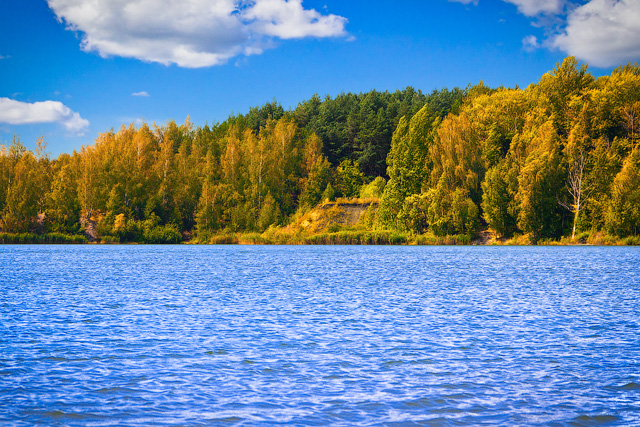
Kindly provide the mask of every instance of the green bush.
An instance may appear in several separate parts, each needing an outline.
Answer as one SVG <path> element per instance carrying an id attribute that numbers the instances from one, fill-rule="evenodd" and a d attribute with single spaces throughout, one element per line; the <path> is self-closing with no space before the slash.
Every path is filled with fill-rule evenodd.
<path id="1" fill-rule="evenodd" d="M 327 232 L 330 233 L 335 233 L 340 231 L 342 227 L 340 224 L 336 223 L 333 223 L 327 227 Z"/>
<path id="2" fill-rule="evenodd" d="M 180 232 L 174 227 L 169 225 L 163 226 L 157 226 L 145 231 L 143 235 L 143 239 L 144 243 L 155 244 L 177 244 L 182 242 L 182 236 Z"/>
<path id="3" fill-rule="evenodd" d="M 581 243 L 586 243 L 590 237 L 590 233 L 588 232 L 583 232 L 577 235 L 576 234 L 575 240 L 579 241 Z"/>
<path id="4" fill-rule="evenodd" d="M 270 242 L 262 235 L 258 233 L 245 233 L 247 234 L 242 234 L 239 238 L 239 243 L 242 244 L 269 244 Z"/>
<path id="5" fill-rule="evenodd" d="M 640 244 L 640 236 L 630 236 L 623 239 L 623 243 L 626 245 L 631 246 L 639 246 Z"/>
<path id="6" fill-rule="evenodd" d="M 105 235 L 107 236 L 102 236 L 100 239 L 100 243 L 103 244 L 119 244 L 121 239 L 115 236 Z"/>
<path id="7" fill-rule="evenodd" d="M 376 177 L 373 181 L 368 184 L 363 185 L 360 190 L 360 198 L 380 198 L 384 191 L 386 184 L 386 180 L 382 177 Z"/>
<path id="8" fill-rule="evenodd" d="M 224 233 L 226 234 L 215 235 L 210 239 L 208 243 L 211 244 L 238 244 L 239 240 L 235 233 Z"/>

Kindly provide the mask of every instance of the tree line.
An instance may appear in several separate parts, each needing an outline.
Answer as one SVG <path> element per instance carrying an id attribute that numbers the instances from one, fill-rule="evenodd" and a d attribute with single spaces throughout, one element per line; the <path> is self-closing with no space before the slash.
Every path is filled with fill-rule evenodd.
<path id="1" fill-rule="evenodd" d="M 618 236 L 636 236 L 640 231 L 640 67 L 630 64 L 596 79 L 571 56 L 527 88 L 490 88 L 481 83 L 464 89 L 444 89 L 425 94 L 412 88 L 394 92 L 343 93 L 334 98 L 314 96 L 288 111 L 275 101 L 212 125 L 194 126 L 188 119 L 182 124 L 126 126 L 100 134 L 94 144 L 51 160 L 43 140 L 37 140 L 35 151 L 27 150 L 17 137 L 0 151 L 0 228 L 7 233 L 82 233 L 87 224 L 93 224 L 99 237 L 124 242 L 177 242 L 191 236 L 203 241 L 222 231 L 261 232 L 271 227 L 284 226 L 325 199 L 364 197 L 379 198 L 379 207 L 368 225 L 373 229 L 444 235 L 474 235 L 486 227 L 501 235 L 528 234 L 534 239 L 568 237 L 584 231 L 601 231 Z"/>
<path id="2" fill-rule="evenodd" d="M 604 231 L 617 236 L 638 235 L 640 223 L 640 149 L 638 145 L 640 118 L 640 68 L 635 64 L 615 69 L 611 75 L 594 79 L 585 65 L 579 65 L 575 58 L 569 57 L 537 82 L 524 89 L 492 89 L 479 85 L 471 89 L 458 113 L 448 115 L 442 120 L 427 107 L 409 119 L 402 118 L 394 134 L 388 161 L 389 181 L 383 193 L 379 215 L 383 224 L 421 232 L 430 230 L 437 235 L 474 233 L 484 224 L 505 237 L 520 233 L 530 234 L 534 239 L 573 236 L 580 231 Z"/>

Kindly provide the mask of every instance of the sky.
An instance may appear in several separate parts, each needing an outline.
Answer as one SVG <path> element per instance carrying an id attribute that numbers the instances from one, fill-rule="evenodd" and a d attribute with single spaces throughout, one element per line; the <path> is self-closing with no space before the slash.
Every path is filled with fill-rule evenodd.
<path id="1" fill-rule="evenodd" d="M 570 54 L 587 63 L 595 76 L 609 74 L 614 67 L 640 60 L 640 0 L 397 0 L 107 0 L 0 0 L 0 144 L 9 145 L 15 135 L 31 150 L 37 138 L 43 137 L 53 157 L 93 143 L 99 134 L 132 123 L 164 124 L 170 119 L 182 124 L 189 115 L 192 124 L 201 125 L 224 121 L 231 113 L 246 113 L 251 108 L 276 100 L 288 109 L 316 94 L 334 96 L 342 92 L 393 91 L 411 86 L 424 92 L 483 82 L 489 86 L 526 87 Z"/>

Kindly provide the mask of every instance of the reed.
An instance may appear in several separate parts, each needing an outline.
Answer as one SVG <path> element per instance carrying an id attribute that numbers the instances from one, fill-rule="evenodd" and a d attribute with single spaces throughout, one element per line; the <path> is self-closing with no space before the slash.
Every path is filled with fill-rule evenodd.
<path id="1" fill-rule="evenodd" d="M 24 233 L 15 234 L 13 233 L 0 233 L 0 244 L 85 244 L 89 242 L 83 235 L 71 235 L 55 232 L 46 234 Z"/>

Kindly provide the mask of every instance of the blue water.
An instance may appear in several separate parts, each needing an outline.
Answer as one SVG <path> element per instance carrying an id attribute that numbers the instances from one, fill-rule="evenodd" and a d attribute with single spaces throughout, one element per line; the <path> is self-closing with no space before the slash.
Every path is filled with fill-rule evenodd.
<path id="1" fill-rule="evenodd" d="M 0 425 L 130 426 L 143 425 L 546 425 L 640 425 L 640 249 L 629 248 L 569 247 L 412 247 L 92 246 L 0 246 Z"/>

